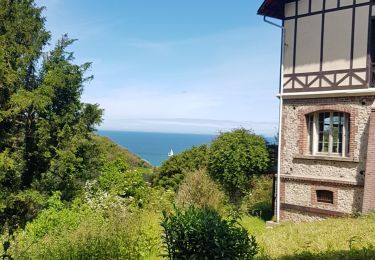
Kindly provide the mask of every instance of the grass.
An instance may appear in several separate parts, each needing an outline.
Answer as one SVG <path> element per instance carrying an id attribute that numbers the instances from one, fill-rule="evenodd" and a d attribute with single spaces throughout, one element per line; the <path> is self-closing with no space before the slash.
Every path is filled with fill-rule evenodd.
<path id="1" fill-rule="evenodd" d="M 241 217 L 240 221 L 239 222 L 244 228 L 248 230 L 249 234 L 253 235 L 257 237 L 261 236 L 265 231 L 266 227 L 265 221 L 257 217 L 244 215 L 246 216 Z"/>
<path id="2" fill-rule="evenodd" d="M 375 259 L 375 213 L 355 218 L 330 219 L 319 221 L 296 224 L 292 223 L 286 223 L 276 227 L 268 229 L 264 228 L 264 224 L 253 218 L 247 217 L 242 220 L 242 225 L 250 231 L 248 232 L 255 235 L 260 246 L 260 252 L 258 256 L 259 259 Z"/>

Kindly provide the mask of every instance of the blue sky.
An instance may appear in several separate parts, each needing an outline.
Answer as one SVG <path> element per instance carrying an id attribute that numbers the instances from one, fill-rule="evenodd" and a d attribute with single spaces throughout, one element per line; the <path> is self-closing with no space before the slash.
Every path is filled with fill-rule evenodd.
<path id="1" fill-rule="evenodd" d="M 280 31 L 262 21 L 262 17 L 257 16 L 256 12 L 262 0 L 199 0 L 184 1 L 180 0 L 113 0 L 109 1 L 89 0 L 36 0 L 37 4 L 45 7 L 46 25 L 53 35 L 51 45 L 64 33 L 79 40 L 70 49 L 75 52 L 77 64 L 89 61 L 94 62 L 90 73 L 94 75 L 94 80 L 87 84 L 83 96 L 83 102 L 98 103 L 105 109 L 104 123 L 98 128 L 104 130 L 118 130 L 197 133 L 215 133 L 238 127 L 250 128 L 260 134 L 273 136 L 276 131 L 278 116 L 278 102 L 277 98 L 280 42 Z"/>

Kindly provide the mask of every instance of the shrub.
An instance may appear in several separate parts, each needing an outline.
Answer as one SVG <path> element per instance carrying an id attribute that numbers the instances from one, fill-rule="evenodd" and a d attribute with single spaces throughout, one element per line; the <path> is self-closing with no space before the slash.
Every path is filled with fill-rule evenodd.
<path id="1" fill-rule="evenodd" d="M 272 176 L 268 175 L 263 175 L 255 177 L 251 181 L 251 189 L 249 193 L 243 198 L 241 210 L 248 214 L 262 218 L 264 220 L 269 220 L 273 217 L 273 213 L 272 202 L 273 196 L 272 192 L 273 188 L 273 183 Z"/>
<path id="2" fill-rule="evenodd" d="M 171 188 L 177 190 L 186 173 L 191 172 L 197 170 L 206 168 L 207 162 L 207 145 L 202 145 L 197 147 L 194 147 L 181 153 L 171 157 L 162 164 L 158 170 L 159 175 L 157 179 L 156 177 L 155 183 L 165 188 Z"/>
<path id="3" fill-rule="evenodd" d="M 213 178 L 222 184 L 234 202 L 237 202 L 238 198 L 244 194 L 252 176 L 265 172 L 268 168 L 269 156 L 264 138 L 244 129 L 236 129 L 231 132 L 223 133 L 216 139 L 212 143 L 209 150 L 208 159 L 208 172 Z"/>
<path id="4" fill-rule="evenodd" d="M 92 204 L 92 202 L 98 203 L 102 198 L 112 200 L 123 201 L 125 204 L 140 207 L 144 205 L 148 197 L 148 192 L 150 188 L 148 183 L 146 183 L 143 177 L 143 169 L 136 169 L 128 170 L 128 166 L 124 160 L 119 158 L 113 161 L 108 162 L 103 166 L 102 174 L 98 177 L 97 181 L 87 183 L 85 189 L 85 194 L 86 200 Z"/>
<path id="5" fill-rule="evenodd" d="M 168 215 L 164 213 L 164 219 L 162 223 L 164 230 L 164 241 L 167 251 L 169 259 L 253 259 L 258 249 L 254 236 L 249 236 L 246 230 L 238 225 L 235 221 L 229 221 L 222 219 L 218 213 L 214 209 L 204 208 L 200 209 L 191 207 L 185 211 L 177 209 L 174 215 Z"/>
<path id="6" fill-rule="evenodd" d="M 121 211 L 111 208 L 103 212 L 92 209 L 86 205 L 80 205 L 80 207 L 66 207 L 59 209 L 53 207 L 46 210 L 35 220 L 29 223 L 25 230 L 20 230 L 16 233 L 14 238 L 8 251 L 14 259 L 148 259 L 158 254 L 161 246 L 161 229 L 159 223 L 159 215 L 153 212 L 141 210 L 131 212 L 125 211 Z"/>
<path id="7" fill-rule="evenodd" d="M 229 208 L 226 197 L 225 193 L 222 191 L 220 186 L 210 178 L 204 170 L 199 170 L 187 174 L 184 180 L 181 184 L 177 193 L 176 198 L 176 205 L 182 207 L 188 207 L 193 206 L 201 208 L 208 207 L 216 209 L 218 212 L 223 213 Z"/>

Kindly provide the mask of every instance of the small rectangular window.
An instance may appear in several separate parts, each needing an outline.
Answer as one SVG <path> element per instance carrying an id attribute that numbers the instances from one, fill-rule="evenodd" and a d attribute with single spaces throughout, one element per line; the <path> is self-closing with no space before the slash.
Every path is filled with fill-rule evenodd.
<path id="1" fill-rule="evenodd" d="M 317 202 L 319 202 L 333 204 L 333 193 L 332 191 L 324 190 L 317 190 L 316 192 Z"/>

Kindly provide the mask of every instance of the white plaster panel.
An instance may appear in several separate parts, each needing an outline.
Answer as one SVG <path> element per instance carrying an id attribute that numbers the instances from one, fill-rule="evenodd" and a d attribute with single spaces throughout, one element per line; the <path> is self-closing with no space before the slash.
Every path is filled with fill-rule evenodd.
<path id="1" fill-rule="evenodd" d="M 295 69 L 296 73 L 310 72 L 319 71 L 320 65 L 320 47 L 322 15 L 318 14 L 298 19 L 297 31 L 296 54 L 296 67 Z"/>
<path id="2" fill-rule="evenodd" d="M 308 13 L 309 5 L 309 0 L 300 0 L 298 3 L 298 15 L 304 14 Z"/>
<path id="3" fill-rule="evenodd" d="M 318 77 L 316 76 L 308 76 L 308 84 L 311 84 L 310 87 L 312 88 L 319 87 L 319 79 L 315 79 Z M 311 83 L 312 81 L 312 84 Z"/>
<path id="4" fill-rule="evenodd" d="M 295 4 L 296 6 L 295 2 L 293 2 L 285 4 L 285 17 L 291 17 L 296 15 L 295 12 L 296 7 Z"/>
<path id="5" fill-rule="evenodd" d="M 284 55 L 284 73 L 287 74 L 291 74 L 293 71 L 293 62 L 294 42 L 295 24 L 295 20 L 286 20 L 284 23 L 285 30 L 285 34 Z"/>
<path id="6" fill-rule="evenodd" d="M 369 10 L 368 6 L 363 6 L 365 7 L 360 7 L 356 8 L 355 26 L 355 30 L 354 37 L 355 35 L 354 43 L 353 68 L 366 68 L 367 56 L 368 31 L 368 20 Z"/>
<path id="7" fill-rule="evenodd" d="M 371 2 L 369 1 L 371 0 L 356 0 L 356 4 L 367 3 Z"/>
<path id="8" fill-rule="evenodd" d="M 346 77 L 342 82 L 337 85 L 339 86 L 348 86 L 350 82 L 350 77 Z"/>
<path id="9" fill-rule="evenodd" d="M 347 9 L 338 11 L 326 13 L 325 18 L 325 25 L 323 45 L 323 70 L 327 71 L 331 70 L 350 69 L 351 36 L 352 24 L 352 9 Z"/>
<path id="10" fill-rule="evenodd" d="M 348 6 L 349 5 L 353 5 L 353 0 L 340 0 L 340 7 Z"/>
<path id="11" fill-rule="evenodd" d="M 352 84 L 350 85 L 354 86 L 358 85 L 362 85 L 362 83 L 360 81 L 353 77 L 352 80 Z"/>
<path id="12" fill-rule="evenodd" d="M 311 7 L 311 11 L 313 12 L 322 11 L 323 9 L 323 0 L 312 0 Z"/>
<path id="13" fill-rule="evenodd" d="M 366 72 L 358 72 L 355 74 L 361 78 L 361 79 L 366 80 Z"/>
<path id="14" fill-rule="evenodd" d="M 338 4 L 337 0 L 326 0 L 325 9 L 327 10 L 335 8 L 337 8 L 337 4 Z"/>

